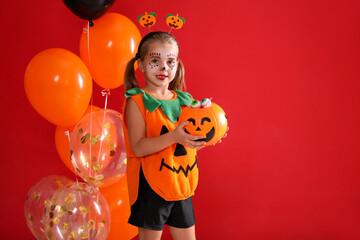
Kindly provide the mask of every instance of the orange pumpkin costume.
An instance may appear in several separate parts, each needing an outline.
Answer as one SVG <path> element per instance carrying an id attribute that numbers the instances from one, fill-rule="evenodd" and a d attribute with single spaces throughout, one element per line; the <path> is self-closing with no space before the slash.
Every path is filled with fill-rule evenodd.
<path id="1" fill-rule="evenodd" d="M 193 196 L 198 183 L 198 166 L 197 162 L 196 149 L 192 149 L 177 143 L 175 143 L 156 153 L 139 158 L 134 155 L 130 146 L 128 134 L 126 115 L 124 113 L 124 123 L 125 145 L 127 153 L 127 171 L 130 205 L 133 205 L 137 198 L 138 194 L 140 166 L 142 169 L 145 177 L 151 188 L 160 196 L 167 201 L 178 201 Z M 191 103 L 192 99 L 191 95 L 185 92 L 179 91 L 171 91 L 174 95 L 172 99 L 167 100 L 157 99 L 149 93 L 139 88 L 133 88 L 125 93 L 126 98 L 124 110 L 126 106 L 128 98 L 132 98 L 136 103 L 140 110 L 145 121 L 146 129 L 145 136 L 150 138 L 159 136 L 175 129 L 178 124 L 177 120 L 183 108 Z"/>

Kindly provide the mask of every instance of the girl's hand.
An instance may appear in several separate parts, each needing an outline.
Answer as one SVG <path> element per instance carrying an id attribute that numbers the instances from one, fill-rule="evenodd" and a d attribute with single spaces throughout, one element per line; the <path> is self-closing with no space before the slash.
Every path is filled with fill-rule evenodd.
<path id="1" fill-rule="evenodd" d="M 176 142 L 191 148 L 197 149 L 202 148 L 202 147 L 205 143 L 205 141 L 195 141 L 203 138 L 203 136 L 194 136 L 189 134 L 184 131 L 184 127 L 189 124 L 189 121 L 185 121 L 181 123 L 171 132 L 173 140 Z"/>

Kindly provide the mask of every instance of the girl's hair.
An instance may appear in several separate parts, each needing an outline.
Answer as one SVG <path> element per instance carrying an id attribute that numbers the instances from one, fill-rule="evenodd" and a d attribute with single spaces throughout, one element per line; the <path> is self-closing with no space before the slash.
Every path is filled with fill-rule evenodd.
<path id="1" fill-rule="evenodd" d="M 149 46 L 154 43 L 171 44 L 176 44 L 179 50 L 178 44 L 175 38 L 170 34 L 166 32 L 151 32 L 144 37 L 141 41 L 139 45 L 138 51 L 135 57 L 130 60 L 125 71 L 124 82 L 125 91 L 134 88 L 138 88 L 139 84 L 136 78 L 135 73 L 134 65 L 136 60 L 139 58 L 144 61 L 145 56 L 148 52 Z M 185 71 L 182 61 L 178 59 L 178 66 L 176 74 L 174 79 L 170 82 L 169 87 L 170 90 L 183 90 L 185 87 L 185 81 L 184 77 Z"/>

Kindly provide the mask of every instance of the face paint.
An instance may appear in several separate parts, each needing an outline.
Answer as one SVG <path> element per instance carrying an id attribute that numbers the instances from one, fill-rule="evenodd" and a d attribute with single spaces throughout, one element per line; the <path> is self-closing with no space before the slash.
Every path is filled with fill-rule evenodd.
<path id="1" fill-rule="evenodd" d="M 147 83 L 152 84 L 159 86 L 165 85 L 170 83 L 175 77 L 177 69 L 177 60 L 178 48 L 175 44 L 170 44 L 154 43 L 149 46 L 148 52 L 145 56 L 144 60 L 142 61 L 143 65 L 143 71 L 145 75 L 146 81 Z"/>
<path id="2" fill-rule="evenodd" d="M 151 69 L 152 69 L 159 66 L 157 63 L 157 65 L 155 64 L 151 64 L 153 63 L 149 62 L 149 65 Z"/>
<path id="3" fill-rule="evenodd" d="M 154 53 L 150 53 L 150 57 L 155 56 L 161 56 L 161 53 L 153 52 Z"/>

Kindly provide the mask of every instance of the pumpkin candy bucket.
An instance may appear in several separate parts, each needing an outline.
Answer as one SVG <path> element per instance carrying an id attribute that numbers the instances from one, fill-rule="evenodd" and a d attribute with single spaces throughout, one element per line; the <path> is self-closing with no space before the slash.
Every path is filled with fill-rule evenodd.
<path id="1" fill-rule="evenodd" d="M 194 108 L 188 107 L 183 110 L 179 118 L 178 122 L 189 121 L 189 123 L 184 130 L 188 133 L 192 135 L 201 135 L 205 138 L 199 140 L 203 140 L 206 142 L 205 146 L 214 145 L 223 137 L 226 132 L 227 128 L 227 116 L 223 109 L 219 105 L 212 103 L 210 107 L 202 108 Z"/>

